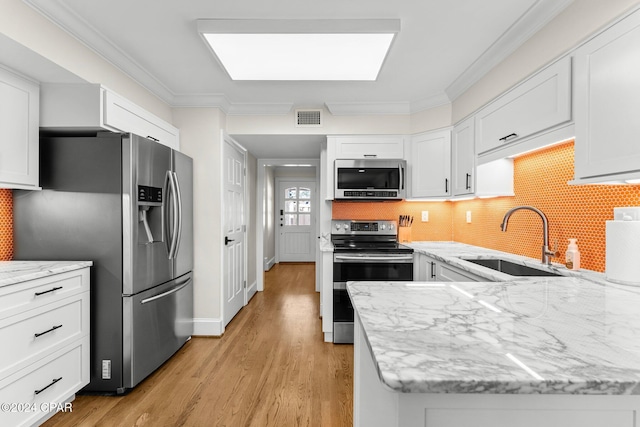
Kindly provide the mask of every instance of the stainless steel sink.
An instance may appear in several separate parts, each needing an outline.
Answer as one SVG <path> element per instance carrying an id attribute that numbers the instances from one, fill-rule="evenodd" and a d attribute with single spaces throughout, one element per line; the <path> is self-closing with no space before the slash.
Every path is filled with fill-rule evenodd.
<path id="1" fill-rule="evenodd" d="M 514 276 L 562 276 L 559 274 L 540 269 L 519 264 L 506 260 L 497 258 L 483 259 L 473 259 L 463 258 L 465 260 L 503 273 Z"/>

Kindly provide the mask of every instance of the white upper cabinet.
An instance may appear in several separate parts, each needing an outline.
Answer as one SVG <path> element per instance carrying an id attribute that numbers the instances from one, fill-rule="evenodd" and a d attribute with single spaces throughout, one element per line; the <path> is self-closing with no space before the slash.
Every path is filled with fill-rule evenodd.
<path id="1" fill-rule="evenodd" d="M 453 130 L 452 143 L 452 156 L 453 170 L 452 174 L 453 196 L 472 194 L 475 192 L 475 151 L 474 128 L 474 117 L 471 117 L 456 125 Z"/>
<path id="2" fill-rule="evenodd" d="M 410 179 L 410 191 L 409 198 L 438 197 L 447 197 L 451 195 L 451 129 L 445 129 L 436 131 L 413 135 L 410 142 L 407 162 Z"/>
<path id="3" fill-rule="evenodd" d="M 0 68 L 0 128 L 2 135 L 0 139 L 0 188 L 25 189 L 39 189 L 39 85 L 24 78 L 6 69 Z"/>
<path id="4" fill-rule="evenodd" d="M 636 10 L 577 49 L 574 60 L 575 67 L 574 98 L 575 120 L 575 183 L 602 182 L 640 178 L 640 10 Z"/>
<path id="5" fill-rule="evenodd" d="M 480 110 L 476 115 L 476 143 L 477 153 L 481 156 L 489 152 L 503 150 L 546 130 L 570 121 L 571 117 L 571 57 L 565 57 L 542 70 L 507 92 L 497 99 Z"/>
<path id="6" fill-rule="evenodd" d="M 118 132 L 129 132 L 152 139 L 177 150 L 179 149 L 179 130 L 170 124 L 130 101 L 98 84 L 42 84 L 42 113 L 40 127 L 49 129 L 88 130 L 106 130 Z"/>
<path id="7" fill-rule="evenodd" d="M 355 135 L 353 136 L 341 136 L 331 137 L 330 143 L 335 144 L 335 159 L 404 159 L 404 135 Z"/>

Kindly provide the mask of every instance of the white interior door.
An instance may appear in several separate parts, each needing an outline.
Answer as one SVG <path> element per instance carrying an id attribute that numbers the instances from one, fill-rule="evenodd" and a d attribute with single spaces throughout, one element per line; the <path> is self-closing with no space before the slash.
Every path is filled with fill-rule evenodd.
<path id="1" fill-rule="evenodd" d="M 279 231 L 278 250 L 278 262 L 315 262 L 316 230 L 315 220 L 317 207 L 316 200 L 316 181 L 281 180 L 278 183 L 278 227 Z"/>
<path id="2" fill-rule="evenodd" d="M 244 207 L 245 195 L 245 152 L 241 151 L 226 135 L 223 149 L 224 163 L 223 177 L 224 184 L 223 209 L 224 213 L 223 226 L 224 249 L 223 254 L 223 320 L 225 327 L 245 304 L 244 292 L 246 279 L 245 259 L 245 211 Z"/>

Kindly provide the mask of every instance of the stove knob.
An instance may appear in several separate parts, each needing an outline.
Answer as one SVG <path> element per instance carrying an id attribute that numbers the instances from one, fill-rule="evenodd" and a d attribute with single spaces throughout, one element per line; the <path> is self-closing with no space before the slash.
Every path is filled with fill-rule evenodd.
<path id="1" fill-rule="evenodd" d="M 349 229 L 349 224 L 346 224 L 346 222 L 343 226 L 343 227 L 345 231 Z"/>
<path id="2" fill-rule="evenodd" d="M 340 230 L 341 227 L 339 223 L 336 223 L 335 226 L 336 230 Z"/>
<path id="3" fill-rule="evenodd" d="M 394 229 L 394 224 L 389 224 L 389 229 L 392 230 Z"/>
<path id="4" fill-rule="evenodd" d="M 382 224 L 380 227 L 380 228 L 383 232 L 386 228 L 386 225 Z"/>

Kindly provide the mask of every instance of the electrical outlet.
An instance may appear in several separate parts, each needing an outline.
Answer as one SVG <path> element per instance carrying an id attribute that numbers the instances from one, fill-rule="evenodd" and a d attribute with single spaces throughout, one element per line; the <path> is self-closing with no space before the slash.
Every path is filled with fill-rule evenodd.
<path id="1" fill-rule="evenodd" d="M 467 223 L 471 223 L 472 221 L 472 215 L 471 211 L 466 211 L 466 221 Z"/>
<path id="2" fill-rule="evenodd" d="M 429 220 L 429 211 L 422 211 L 422 215 L 421 218 L 422 222 L 428 222 Z"/>

